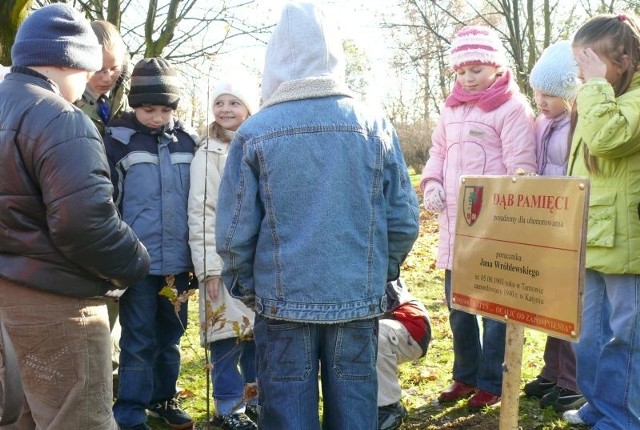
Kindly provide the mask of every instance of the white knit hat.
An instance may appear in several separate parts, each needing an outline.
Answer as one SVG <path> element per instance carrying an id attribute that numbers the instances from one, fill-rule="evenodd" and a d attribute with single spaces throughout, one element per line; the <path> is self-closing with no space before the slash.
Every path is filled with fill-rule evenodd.
<path id="1" fill-rule="evenodd" d="M 578 78 L 579 69 L 573 56 L 571 42 L 567 41 L 560 41 L 547 47 L 543 52 L 531 71 L 529 82 L 532 89 L 566 99 L 574 99 L 576 95 L 581 82 Z"/>
<path id="2" fill-rule="evenodd" d="M 231 79 L 222 79 L 215 87 L 211 96 L 212 103 L 215 104 L 216 99 L 221 95 L 226 94 L 236 97 L 245 105 L 251 115 L 258 109 L 258 90 L 253 88 L 248 82 Z"/>
<path id="3" fill-rule="evenodd" d="M 5 75 L 9 73 L 10 71 L 10 67 L 7 67 L 0 64 L 0 81 L 2 81 Z"/>
<path id="4" fill-rule="evenodd" d="M 449 61 L 451 69 L 456 70 L 461 67 L 471 65 L 491 65 L 499 67 L 506 67 L 507 61 L 503 45 L 496 32 L 487 27 L 481 26 L 466 26 L 457 32 L 452 42 Z"/>

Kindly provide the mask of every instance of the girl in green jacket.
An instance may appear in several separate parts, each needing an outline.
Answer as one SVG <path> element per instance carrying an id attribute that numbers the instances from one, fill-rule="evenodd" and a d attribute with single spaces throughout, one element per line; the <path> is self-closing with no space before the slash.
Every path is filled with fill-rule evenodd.
<path id="1" fill-rule="evenodd" d="M 586 23 L 575 34 L 572 47 L 584 85 L 578 93 L 572 126 L 573 134 L 568 167 L 568 175 L 589 177 L 591 187 L 588 222 L 583 320 L 580 342 L 576 344 L 578 386 L 588 402 L 579 409 L 565 412 L 564 417 L 569 423 L 590 425 L 594 429 L 640 429 L 640 145 L 640 76 L 638 69 L 640 58 L 640 25 L 637 17 L 630 14 L 596 16 Z"/>

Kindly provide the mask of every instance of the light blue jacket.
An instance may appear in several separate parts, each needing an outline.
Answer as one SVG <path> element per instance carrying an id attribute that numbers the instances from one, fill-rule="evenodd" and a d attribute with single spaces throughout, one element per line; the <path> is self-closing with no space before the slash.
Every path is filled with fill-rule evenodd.
<path id="1" fill-rule="evenodd" d="M 267 317 L 295 321 L 333 322 L 372 317 L 383 313 L 386 308 L 385 283 L 398 277 L 400 264 L 411 249 L 418 232 L 418 204 L 395 133 L 388 121 L 370 114 L 351 97 L 337 95 L 327 97 L 285 102 L 265 108 L 244 122 L 231 145 L 219 194 L 216 233 L 217 249 L 223 260 L 222 277 L 233 295 Z"/>

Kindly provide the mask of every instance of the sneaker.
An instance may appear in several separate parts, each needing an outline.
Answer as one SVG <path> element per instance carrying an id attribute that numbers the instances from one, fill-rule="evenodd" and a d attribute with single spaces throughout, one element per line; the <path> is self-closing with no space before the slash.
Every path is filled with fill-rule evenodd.
<path id="1" fill-rule="evenodd" d="M 530 381 L 525 385 L 523 390 L 526 395 L 532 397 L 537 398 L 541 398 L 543 397 L 554 389 L 556 385 L 556 383 L 544 378 L 539 375 L 534 380 Z"/>
<path id="2" fill-rule="evenodd" d="M 234 414 L 223 415 L 225 416 L 216 415 L 210 420 L 210 424 L 213 426 L 223 430 L 257 430 L 257 425 L 244 413 L 232 413 Z"/>
<path id="3" fill-rule="evenodd" d="M 119 430 L 151 430 L 151 429 L 146 423 L 142 423 L 137 425 L 128 427 L 123 426 L 119 426 Z"/>
<path id="4" fill-rule="evenodd" d="M 551 405 L 556 412 L 561 412 L 569 410 L 578 409 L 587 401 L 581 394 L 574 391 L 556 386 L 552 391 L 543 396 L 540 402 L 540 405 L 543 409 Z"/>
<path id="5" fill-rule="evenodd" d="M 586 425 L 586 421 L 585 423 L 581 418 L 578 413 L 578 410 L 570 410 L 563 413 L 563 419 L 569 423 L 570 424 L 582 425 Z"/>
<path id="6" fill-rule="evenodd" d="M 400 401 L 386 406 L 378 407 L 378 430 L 394 430 L 399 428 L 408 414 L 406 409 Z"/>
<path id="7" fill-rule="evenodd" d="M 177 400 L 174 398 L 167 401 L 156 403 L 149 408 L 149 415 L 153 417 L 162 419 L 173 429 L 183 430 L 184 429 L 192 429 L 194 425 L 193 419 L 186 413 L 180 409 Z"/>
<path id="8" fill-rule="evenodd" d="M 245 414 L 253 421 L 257 423 L 258 421 L 260 410 L 260 406 L 258 405 L 247 405 L 245 409 Z"/>

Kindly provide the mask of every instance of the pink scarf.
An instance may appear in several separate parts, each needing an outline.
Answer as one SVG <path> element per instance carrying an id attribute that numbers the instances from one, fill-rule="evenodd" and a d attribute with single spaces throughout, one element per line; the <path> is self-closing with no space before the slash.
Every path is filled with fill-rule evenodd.
<path id="1" fill-rule="evenodd" d="M 470 93 L 465 90 L 460 83 L 456 80 L 452 93 L 447 98 L 445 102 L 445 107 L 452 107 L 468 103 L 475 103 L 478 108 L 485 112 L 489 112 L 496 109 L 506 102 L 511 99 L 513 95 L 519 92 L 517 86 L 513 80 L 510 70 L 506 69 L 504 73 L 496 79 L 496 80 L 489 88 L 482 92 L 478 93 Z"/>

